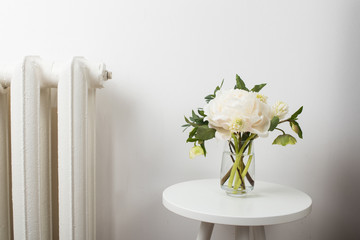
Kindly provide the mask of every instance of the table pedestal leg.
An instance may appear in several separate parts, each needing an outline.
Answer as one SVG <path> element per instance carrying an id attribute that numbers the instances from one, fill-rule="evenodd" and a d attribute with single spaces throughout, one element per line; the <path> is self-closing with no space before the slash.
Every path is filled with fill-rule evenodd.
<path id="1" fill-rule="evenodd" d="M 236 226 L 235 233 L 235 239 L 238 240 L 250 240 L 250 231 L 249 233 L 250 228 L 247 226 Z"/>
<path id="2" fill-rule="evenodd" d="M 196 240 L 210 240 L 212 233 L 214 225 L 214 223 L 202 222 L 201 222 L 199 231 Z"/>
<path id="3" fill-rule="evenodd" d="M 253 231 L 254 239 L 257 240 L 266 240 L 265 231 L 264 226 L 256 226 L 252 227 Z"/>

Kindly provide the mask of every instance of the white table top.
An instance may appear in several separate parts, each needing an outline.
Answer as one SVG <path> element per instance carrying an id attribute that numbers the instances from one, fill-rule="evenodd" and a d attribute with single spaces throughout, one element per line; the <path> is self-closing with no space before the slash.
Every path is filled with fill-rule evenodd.
<path id="1" fill-rule="evenodd" d="M 306 216 L 311 212 L 312 200 L 308 195 L 298 190 L 291 187 L 266 182 L 256 181 L 254 190 L 245 196 L 238 198 L 227 196 L 224 190 L 220 189 L 219 179 L 206 179 L 202 180 L 194 180 L 173 185 L 164 190 L 163 195 L 163 203 L 166 208 L 171 211 L 182 216 L 201 221 L 222 224 L 245 226 L 255 226 L 279 224 L 300 219 Z"/>

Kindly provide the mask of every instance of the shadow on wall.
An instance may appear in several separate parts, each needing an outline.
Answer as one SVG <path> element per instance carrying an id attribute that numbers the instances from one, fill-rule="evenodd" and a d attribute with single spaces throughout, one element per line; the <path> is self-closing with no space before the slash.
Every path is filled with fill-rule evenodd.
<path id="1" fill-rule="evenodd" d="M 335 106 L 336 115 L 339 119 L 335 120 L 334 129 L 334 148 L 329 148 L 331 159 L 328 159 L 329 166 L 323 168 L 328 170 L 326 189 L 328 199 L 326 203 L 328 210 L 325 217 L 331 226 L 326 226 L 326 239 L 360 239 L 360 230 L 358 226 L 358 219 L 360 215 L 360 189 L 359 185 L 360 179 L 360 132 L 358 126 L 360 119 L 359 99 L 360 79 L 360 1 L 353 1 L 352 4 L 347 4 L 348 7 L 343 31 L 338 34 L 344 41 L 341 46 L 343 55 L 338 71 L 343 77 L 337 82 L 339 85 L 339 96 L 337 96 L 340 107 Z"/>
<path id="2" fill-rule="evenodd" d="M 111 82 L 106 87 L 97 93 L 97 173 L 97 238 L 105 239 L 115 239 L 117 228 L 120 226 L 126 227 L 127 223 L 126 214 L 120 211 L 126 211 L 125 208 L 116 207 L 118 204 L 117 199 L 122 199 L 122 206 L 126 205 L 126 199 L 128 188 L 128 180 L 130 172 L 130 162 L 134 161 L 134 144 L 128 144 L 135 140 L 128 137 L 134 135 L 134 124 L 133 111 L 134 105 L 124 92 L 116 92 L 111 90 Z M 123 156 L 124 159 L 116 159 L 115 156 Z"/>

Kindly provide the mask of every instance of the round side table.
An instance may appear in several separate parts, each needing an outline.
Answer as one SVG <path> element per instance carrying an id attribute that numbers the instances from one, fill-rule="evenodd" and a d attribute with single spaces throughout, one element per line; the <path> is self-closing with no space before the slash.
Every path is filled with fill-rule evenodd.
<path id="1" fill-rule="evenodd" d="M 163 195 L 163 205 L 169 210 L 179 215 L 189 218 L 201 221 L 200 229 L 196 240 L 210 240 L 214 224 L 223 224 L 236 226 L 236 239 L 246 240 L 250 239 L 250 228 L 252 229 L 255 240 L 266 240 L 264 226 L 285 223 L 297 220 L 305 217 L 311 212 L 312 200 L 308 195 L 296 189 L 290 187 L 272 183 L 256 181 L 255 188 L 252 192 L 242 197 L 238 198 L 227 196 L 225 192 L 220 188 L 218 179 L 204 179 L 179 183 L 171 186 L 164 190 Z"/>

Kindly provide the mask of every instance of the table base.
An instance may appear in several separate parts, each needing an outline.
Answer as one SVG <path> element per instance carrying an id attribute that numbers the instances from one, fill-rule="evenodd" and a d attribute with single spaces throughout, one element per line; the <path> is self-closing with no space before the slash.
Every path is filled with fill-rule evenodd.
<path id="1" fill-rule="evenodd" d="M 266 240 L 265 231 L 264 226 L 235 226 L 235 240 Z M 214 223 L 205 222 L 201 222 L 199 231 L 196 240 L 210 240 L 214 226 Z M 252 236 L 250 233 L 252 230 Z"/>

